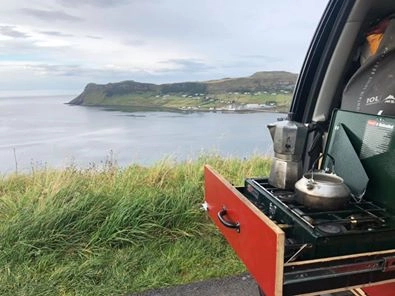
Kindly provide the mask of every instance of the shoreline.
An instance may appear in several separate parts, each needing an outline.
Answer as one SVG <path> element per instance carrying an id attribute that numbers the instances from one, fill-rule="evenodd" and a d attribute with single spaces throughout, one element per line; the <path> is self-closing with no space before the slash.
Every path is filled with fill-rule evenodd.
<path id="1" fill-rule="evenodd" d="M 167 107 L 145 106 L 135 106 L 113 105 L 91 105 L 73 104 L 67 101 L 66 105 L 75 106 L 88 107 L 99 108 L 103 109 L 107 111 L 134 112 L 164 112 L 187 113 L 236 113 L 240 114 L 247 113 L 279 113 L 285 114 L 289 112 L 289 107 L 285 106 L 281 106 L 280 108 L 263 109 L 218 109 L 214 110 L 204 109 L 188 109 Z"/>

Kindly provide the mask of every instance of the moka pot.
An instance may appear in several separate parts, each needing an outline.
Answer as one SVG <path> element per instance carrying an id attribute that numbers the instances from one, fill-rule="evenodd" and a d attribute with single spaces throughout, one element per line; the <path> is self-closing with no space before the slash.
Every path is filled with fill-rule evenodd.
<path id="1" fill-rule="evenodd" d="M 300 179 L 303 173 L 302 158 L 306 140 L 308 128 L 303 124 L 289 120 L 282 120 L 267 126 L 270 132 L 273 141 L 274 157 L 272 163 L 269 179 L 269 184 L 275 187 L 283 189 L 294 189 L 295 182 Z"/>

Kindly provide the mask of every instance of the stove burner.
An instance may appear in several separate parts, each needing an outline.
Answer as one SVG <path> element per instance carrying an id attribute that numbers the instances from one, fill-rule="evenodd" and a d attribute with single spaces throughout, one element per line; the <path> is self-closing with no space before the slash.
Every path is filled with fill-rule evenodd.
<path id="1" fill-rule="evenodd" d="M 322 232 L 329 234 L 338 234 L 346 232 L 348 230 L 342 225 L 330 223 L 326 223 L 322 221 L 317 221 L 317 223 L 324 223 L 316 225 L 316 228 Z"/>
<path id="2" fill-rule="evenodd" d="M 293 202 L 295 199 L 295 194 L 293 193 L 283 193 L 276 195 L 277 199 L 278 197 L 282 202 L 289 203 Z"/>

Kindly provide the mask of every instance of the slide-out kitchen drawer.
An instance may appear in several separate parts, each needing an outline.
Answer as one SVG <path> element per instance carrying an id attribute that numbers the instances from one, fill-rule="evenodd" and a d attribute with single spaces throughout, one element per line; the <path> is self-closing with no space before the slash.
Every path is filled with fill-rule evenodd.
<path id="1" fill-rule="evenodd" d="M 284 232 L 259 210 L 237 189 L 208 166 L 205 166 L 205 201 L 209 215 L 246 266 L 255 279 L 267 295 L 282 295 L 283 264 L 284 250 Z"/>
<path id="2" fill-rule="evenodd" d="M 205 166 L 205 207 L 209 215 L 224 236 L 267 296 L 293 295 L 297 294 L 314 295 L 322 294 L 323 291 L 338 291 L 358 288 L 355 295 L 384 296 L 395 295 L 395 250 L 390 250 L 302 261 L 284 263 L 284 246 L 285 234 L 282 229 L 251 203 L 243 194 L 244 188 L 236 188 L 209 166 Z M 222 263 L 226 266 L 226 262 Z"/>

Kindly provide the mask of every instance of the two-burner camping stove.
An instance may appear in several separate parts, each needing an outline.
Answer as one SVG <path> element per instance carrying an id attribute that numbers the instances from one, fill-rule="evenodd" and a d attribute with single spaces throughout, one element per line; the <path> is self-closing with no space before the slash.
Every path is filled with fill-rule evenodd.
<path id="1" fill-rule="evenodd" d="M 395 216 L 386 209 L 371 201 L 365 200 L 358 201 L 352 200 L 343 208 L 339 210 L 312 210 L 294 201 L 294 192 L 273 187 L 264 179 L 246 179 L 243 194 L 258 208 L 284 231 L 286 236 L 285 245 L 285 261 L 290 262 L 296 259 L 306 259 L 319 258 L 390 249 L 395 245 Z"/>

